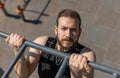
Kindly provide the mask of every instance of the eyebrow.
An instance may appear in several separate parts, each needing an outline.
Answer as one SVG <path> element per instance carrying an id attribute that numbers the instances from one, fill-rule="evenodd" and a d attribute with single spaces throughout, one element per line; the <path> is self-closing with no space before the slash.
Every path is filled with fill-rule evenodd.
<path id="1" fill-rule="evenodd" d="M 73 25 L 70 27 L 75 28 L 76 28 L 76 25 Z M 60 25 L 60 26 L 64 27 L 68 27 L 65 25 Z"/>

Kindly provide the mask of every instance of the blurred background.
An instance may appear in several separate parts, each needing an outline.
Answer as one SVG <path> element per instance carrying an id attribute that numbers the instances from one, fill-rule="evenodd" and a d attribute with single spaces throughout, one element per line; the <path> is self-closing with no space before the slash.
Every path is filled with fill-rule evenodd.
<path id="1" fill-rule="evenodd" d="M 49 36 L 54 37 L 54 30 L 53 32 L 54 27 L 56 24 L 56 19 L 57 15 L 61 10 L 66 9 L 73 9 L 77 11 L 81 16 L 82 22 L 82 28 L 83 30 L 80 38 L 79 41 L 82 44 L 89 47 L 94 50 L 95 53 L 97 58 L 97 63 L 103 64 L 114 68 L 120 69 L 120 51 L 119 53 L 120 45 L 120 4 L 120 0 L 31 0 L 23 13 L 24 13 L 26 21 L 28 22 L 24 22 L 21 18 L 17 17 L 17 15 L 15 11 L 16 10 L 16 6 L 20 4 L 19 0 L 7 0 L 5 3 L 5 7 L 6 11 L 12 16 L 9 16 L 9 17 L 5 15 L 2 9 L 0 9 L 0 31 L 3 31 L 9 33 L 14 32 L 22 35 L 26 37 L 27 40 L 33 41 L 36 37 L 40 36 L 45 35 Z M 14 54 L 12 50 L 5 42 L 3 38 L 0 38 L 0 78 L 2 75 L 8 67 L 11 62 L 14 58 Z M 95 70 L 95 78 L 112 78 L 112 75 Z M 30 78 L 38 78 L 37 72 L 37 68 L 36 71 L 32 74 Z M 16 78 L 15 73 L 16 72 L 12 71 L 9 76 L 9 78 Z"/>

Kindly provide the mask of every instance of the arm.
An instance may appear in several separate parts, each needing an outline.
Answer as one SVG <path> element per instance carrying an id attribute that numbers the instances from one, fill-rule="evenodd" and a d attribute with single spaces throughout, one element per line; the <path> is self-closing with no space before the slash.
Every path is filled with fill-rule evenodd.
<path id="1" fill-rule="evenodd" d="M 25 58 L 24 55 L 25 54 L 23 54 L 16 64 L 14 68 L 15 71 L 17 75 L 17 78 L 27 78 L 32 74 L 35 69 L 40 58 L 41 51 L 37 50 L 33 48 L 30 48 L 29 52 L 27 54 Z M 15 55 L 16 55 L 19 48 L 22 44 L 24 40 L 24 37 L 21 36 L 13 33 L 6 39 L 6 41 L 14 50 Z M 35 38 L 34 42 L 39 44 L 44 45 L 46 43 L 47 37 L 40 37 L 36 39 Z"/>
<path id="2" fill-rule="evenodd" d="M 92 50 L 88 48 L 84 48 L 82 51 L 82 55 L 86 57 L 87 57 L 87 61 L 89 61 L 96 62 L 96 58 L 95 54 Z M 83 78 L 94 78 L 94 69 L 89 66 L 87 62 L 86 66 L 88 66 L 88 70 L 87 67 L 85 67 L 87 71 L 83 73 Z"/>
<path id="3" fill-rule="evenodd" d="M 93 61 L 94 62 L 95 61 L 95 57 L 94 52 L 87 48 L 84 48 L 81 53 L 82 54 L 72 54 L 70 57 L 69 64 L 71 71 L 71 78 L 93 78 L 94 74 L 94 70 L 88 65 L 87 61 L 90 60 L 88 61 Z"/>

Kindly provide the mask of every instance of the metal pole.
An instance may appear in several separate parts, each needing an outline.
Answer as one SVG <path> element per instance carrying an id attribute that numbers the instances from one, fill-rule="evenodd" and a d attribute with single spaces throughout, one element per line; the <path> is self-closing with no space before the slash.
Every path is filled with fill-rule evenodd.
<path id="1" fill-rule="evenodd" d="M 113 78 L 119 78 L 119 76 L 115 73 L 113 73 Z"/>
<path id="2" fill-rule="evenodd" d="M 56 78 L 62 78 L 62 74 L 64 73 L 65 69 L 68 64 L 68 62 L 69 58 L 67 57 L 65 58 L 64 59 L 64 60 L 57 73 L 55 77 Z"/>
<path id="3" fill-rule="evenodd" d="M 13 59 L 13 61 L 10 65 L 6 71 L 3 75 L 2 78 L 7 78 L 9 74 L 13 68 L 17 61 L 23 53 L 26 47 L 29 46 L 27 47 L 32 47 L 37 49 L 41 49 L 40 50 L 50 54 L 60 56 L 64 58 L 64 60 L 59 69 L 55 77 L 56 78 L 61 78 L 62 75 L 67 65 L 69 59 L 69 55 L 64 54 L 66 53 L 61 53 L 57 51 L 56 53 L 56 50 L 46 47 L 40 45 L 27 40 L 23 43 L 23 44 L 19 51 L 18 52 L 18 53 L 16 57 L 14 61 Z M 0 32 L 0 36 L 4 38 L 5 38 L 10 35 L 3 32 Z"/>
<path id="4" fill-rule="evenodd" d="M 98 64 L 94 62 L 88 61 L 90 62 L 88 62 L 91 67 L 100 71 L 105 72 L 111 74 L 115 73 L 120 76 L 120 70 L 118 69 L 117 69 L 107 66 L 100 64 Z"/>
<path id="5" fill-rule="evenodd" d="M 23 44 L 19 50 L 18 53 L 15 58 L 9 66 L 8 68 L 2 76 L 2 78 L 7 78 L 10 73 L 15 65 L 16 63 L 19 59 L 23 53 L 26 47 L 26 46 L 23 42 Z"/>
<path id="6" fill-rule="evenodd" d="M 25 40 L 25 44 L 26 44 L 26 46 L 33 47 L 33 48 L 40 49 L 42 51 L 53 55 L 57 55 L 66 58 L 66 61 L 64 61 L 64 64 L 66 62 L 67 65 L 67 62 L 68 62 L 68 58 L 70 55 L 67 54 L 66 53 L 60 52 L 50 48 L 44 46 L 41 46 L 42 45 L 37 44 L 27 40 Z M 102 64 L 98 64 L 94 62 L 88 61 L 89 64 L 93 68 L 110 74 L 116 73 L 117 74 L 117 76 L 120 76 L 120 70 L 114 68 L 103 65 Z M 9 34 L 7 34 L 3 32 L 0 32 L 0 37 L 6 38 Z M 65 59 L 64 60 L 65 60 Z M 63 65 L 64 66 L 64 65 Z M 66 66 L 66 65 L 65 66 Z"/>

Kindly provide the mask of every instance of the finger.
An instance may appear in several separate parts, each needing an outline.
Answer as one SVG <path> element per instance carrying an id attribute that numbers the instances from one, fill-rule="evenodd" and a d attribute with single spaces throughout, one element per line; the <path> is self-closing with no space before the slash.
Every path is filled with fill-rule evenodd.
<path id="1" fill-rule="evenodd" d="M 79 69 L 81 61 L 82 61 L 83 56 L 79 54 L 78 55 L 74 61 L 75 61 L 78 69 Z"/>
<path id="2" fill-rule="evenodd" d="M 17 36 L 19 36 L 15 33 L 13 34 L 11 40 L 12 38 L 11 42 L 12 41 L 14 47 L 17 47 L 17 40 L 18 42 Z"/>
<path id="3" fill-rule="evenodd" d="M 19 36 L 19 40 L 17 42 L 17 46 L 18 48 L 21 47 L 22 43 L 23 45 L 24 37 L 23 36 Z"/>
<path id="4" fill-rule="evenodd" d="M 75 53 L 74 53 L 70 55 L 69 61 L 69 65 L 72 65 L 73 59 L 75 55 Z"/>
<path id="5" fill-rule="evenodd" d="M 84 56 L 79 54 L 77 61 L 78 59 L 78 63 L 80 63 L 82 60 Z"/>
<path id="6" fill-rule="evenodd" d="M 13 37 L 13 41 L 16 42 L 17 42 L 18 37 L 19 36 L 15 33 Z"/>
<path id="7" fill-rule="evenodd" d="M 84 65 L 86 62 L 86 60 L 84 56 L 82 56 L 81 61 L 79 64 L 80 64 L 79 67 L 80 70 L 83 70 L 84 69 Z"/>
<path id="8" fill-rule="evenodd" d="M 84 67 L 87 72 L 90 72 L 91 68 L 88 63 L 86 63 L 85 62 Z"/>
<path id="9" fill-rule="evenodd" d="M 8 44 L 9 42 L 9 44 L 13 44 L 14 40 L 13 42 L 14 33 L 11 33 L 9 37 L 10 37 Z"/>
<path id="10" fill-rule="evenodd" d="M 10 37 L 8 36 L 5 40 L 8 44 Z"/>
<path id="11" fill-rule="evenodd" d="M 76 55 L 73 66 L 75 67 L 73 68 L 79 69 L 79 65 L 80 61 L 78 58 L 80 57 Z"/>
<path id="12" fill-rule="evenodd" d="M 78 64 L 76 63 L 78 63 L 78 59 L 79 55 L 77 54 L 72 54 L 71 59 L 70 57 L 71 62 L 71 66 L 72 64 L 75 68 Z"/>
<path id="13" fill-rule="evenodd" d="M 90 68 L 90 66 L 89 66 L 87 57 L 84 57 L 83 59 L 84 63 L 84 67 L 86 70 Z"/>
<path id="14" fill-rule="evenodd" d="M 10 38 L 14 38 L 13 37 L 15 33 L 11 33 L 10 36 Z"/>
<path id="15" fill-rule="evenodd" d="M 18 40 L 18 35 L 14 33 L 11 33 L 10 36 L 9 45 L 13 48 L 17 48 L 17 42 L 19 39 Z"/>
<path id="16" fill-rule="evenodd" d="M 16 46 L 19 47 L 20 47 L 20 36 L 18 34 L 16 37 Z"/>

